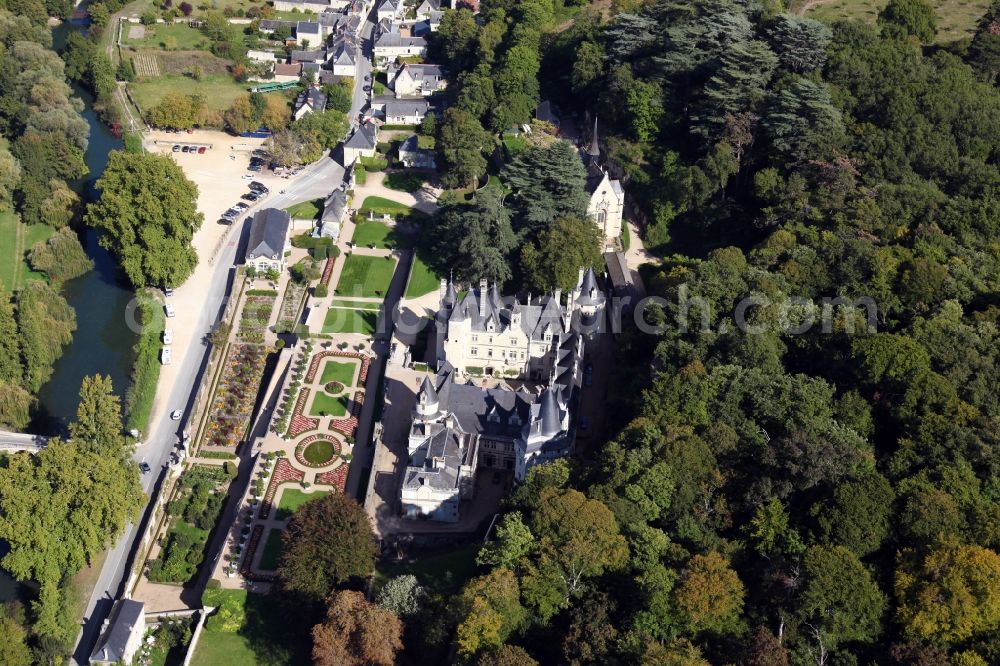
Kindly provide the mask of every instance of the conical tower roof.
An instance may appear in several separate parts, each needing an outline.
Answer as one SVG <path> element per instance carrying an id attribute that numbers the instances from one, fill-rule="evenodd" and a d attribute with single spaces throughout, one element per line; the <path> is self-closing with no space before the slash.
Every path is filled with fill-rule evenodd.
<path id="1" fill-rule="evenodd" d="M 562 430 L 560 417 L 558 403 L 555 391 L 550 387 L 545 389 L 541 399 L 539 414 L 541 434 L 544 436 L 549 437 L 556 435 Z"/>
<path id="2" fill-rule="evenodd" d="M 424 378 L 420 391 L 421 398 L 424 403 L 429 405 L 438 403 L 439 400 L 436 388 L 435 387 L 429 376 Z"/>

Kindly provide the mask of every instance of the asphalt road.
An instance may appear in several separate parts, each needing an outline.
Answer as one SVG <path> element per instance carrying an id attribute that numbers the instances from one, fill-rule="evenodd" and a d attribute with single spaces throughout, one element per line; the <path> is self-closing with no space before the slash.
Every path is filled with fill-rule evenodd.
<path id="1" fill-rule="evenodd" d="M 167 402 L 166 414 L 160 422 L 152 424 L 144 442 L 137 448 L 134 456 L 137 463 L 144 460 L 153 470 L 141 478 L 143 489 L 151 497 L 158 491 L 164 477 L 169 456 L 186 424 L 185 418 L 179 421 L 170 421 L 169 410 L 182 409 L 186 415 L 190 412 L 207 360 L 208 342 L 191 346 L 182 359 L 175 358 L 173 363 L 181 365 L 170 395 L 157 397 Z M 122 588 L 134 563 L 135 552 L 152 508 L 152 502 L 146 504 L 139 523 L 128 525 L 116 544 L 108 554 L 84 614 L 83 626 L 73 655 L 72 664 L 87 664 L 105 618 L 109 615 L 114 600 L 124 592 Z M 224 301 L 231 289 L 231 270 L 249 229 L 248 218 L 257 208 L 250 208 L 240 225 L 233 225 L 217 258 L 210 282 L 204 285 L 204 298 L 197 326 L 198 334 L 195 339 L 206 339 L 221 313 Z M 298 202 L 326 195 L 341 183 L 344 175 L 344 168 L 329 156 L 308 167 L 280 193 L 276 193 L 261 203 L 262 207 L 284 208 Z"/>

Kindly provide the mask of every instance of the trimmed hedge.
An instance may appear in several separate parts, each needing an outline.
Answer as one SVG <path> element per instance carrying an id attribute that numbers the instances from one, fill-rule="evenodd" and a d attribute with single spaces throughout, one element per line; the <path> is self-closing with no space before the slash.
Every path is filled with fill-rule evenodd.
<path id="1" fill-rule="evenodd" d="M 388 161 L 386 158 L 378 157 L 360 157 L 359 161 L 365 171 L 372 172 L 382 171 L 388 167 Z"/>
<path id="2" fill-rule="evenodd" d="M 159 355 L 164 327 L 164 319 L 158 302 L 151 298 L 142 300 L 136 312 L 143 329 L 133 348 L 135 359 L 131 374 L 131 383 L 124 400 L 125 424 L 126 429 L 144 431 L 147 427 L 154 399 L 161 366 Z"/>

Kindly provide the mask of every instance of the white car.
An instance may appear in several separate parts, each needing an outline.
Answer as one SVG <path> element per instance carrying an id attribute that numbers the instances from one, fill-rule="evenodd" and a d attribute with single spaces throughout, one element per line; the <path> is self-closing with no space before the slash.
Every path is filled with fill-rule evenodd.
<path id="1" fill-rule="evenodd" d="M 166 365 L 170 364 L 171 360 L 171 348 L 165 346 L 161 348 L 161 352 L 160 356 L 161 364 Z"/>
<path id="2" fill-rule="evenodd" d="M 166 346 L 172 344 L 172 329 L 166 327 L 163 332 L 163 342 Z"/>
<path id="3" fill-rule="evenodd" d="M 181 417 L 183 413 L 182 410 L 177 409 L 179 410 L 174 410 L 170 415 L 171 420 L 178 421 Z"/>
<path id="4" fill-rule="evenodd" d="M 252 173 L 247 173 L 242 176 L 243 179 L 248 180 L 253 180 L 256 176 Z"/>
<path id="5" fill-rule="evenodd" d="M 170 304 L 166 304 L 164 307 L 165 313 L 168 318 L 174 317 L 176 313 L 174 307 Z"/>

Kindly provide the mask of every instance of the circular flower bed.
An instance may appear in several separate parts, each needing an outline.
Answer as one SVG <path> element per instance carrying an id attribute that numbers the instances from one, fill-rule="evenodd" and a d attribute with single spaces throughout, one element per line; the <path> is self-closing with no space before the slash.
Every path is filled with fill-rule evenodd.
<path id="1" fill-rule="evenodd" d="M 327 466 L 333 462 L 340 453 L 340 446 L 337 441 L 314 435 L 305 439 L 296 447 L 295 454 L 296 460 L 301 464 L 309 467 L 318 468 Z"/>
<path id="2" fill-rule="evenodd" d="M 345 386 L 340 382 L 336 381 L 332 381 L 327 383 L 324 387 L 324 391 L 329 394 L 334 396 L 340 394 L 345 390 Z"/>

